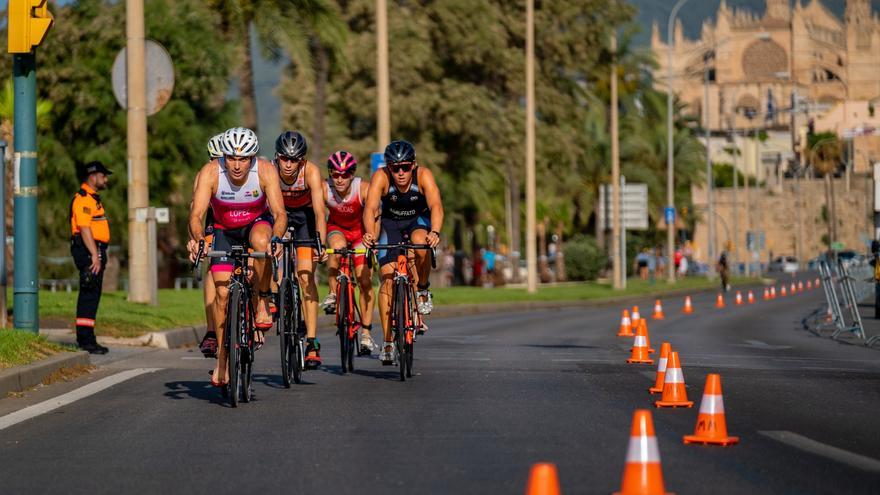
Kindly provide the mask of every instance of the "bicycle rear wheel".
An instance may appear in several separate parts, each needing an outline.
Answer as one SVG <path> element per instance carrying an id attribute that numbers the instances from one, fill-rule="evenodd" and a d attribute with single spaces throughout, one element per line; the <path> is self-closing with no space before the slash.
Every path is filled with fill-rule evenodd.
<path id="1" fill-rule="evenodd" d="M 240 360 L 241 374 L 241 401 L 245 403 L 251 402 L 252 394 L 252 374 L 253 364 L 255 356 L 254 351 L 254 317 L 255 313 L 248 296 L 242 304 L 246 308 L 245 315 L 242 321 L 241 346 Z"/>
<path id="2" fill-rule="evenodd" d="M 292 306 L 293 310 L 290 316 L 291 331 L 290 336 L 293 343 L 291 347 L 291 354 L 288 358 L 292 364 L 293 381 L 297 384 L 302 383 L 302 375 L 304 367 L 304 353 L 301 329 L 304 334 L 305 330 L 300 328 L 300 320 L 301 304 L 298 286 L 291 284 Z"/>
<path id="3" fill-rule="evenodd" d="M 278 310 L 279 340 L 281 363 L 281 371 L 283 383 L 286 388 L 291 388 L 291 382 L 292 368 L 294 364 L 291 358 L 293 356 L 292 347 L 294 337 L 293 326 L 291 315 L 293 311 L 293 303 L 291 295 L 291 285 L 290 280 L 285 278 L 281 282 L 279 289 L 279 299 Z"/>
<path id="4" fill-rule="evenodd" d="M 348 358 L 350 347 L 350 341 L 348 336 L 349 330 L 349 317 L 348 313 L 349 309 L 348 292 L 348 281 L 344 279 L 338 282 L 337 293 L 337 306 L 336 310 L 337 322 L 337 334 L 339 338 L 341 359 L 341 370 L 343 374 L 349 372 Z"/>
<path id="5" fill-rule="evenodd" d="M 414 347 L 416 326 L 416 320 L 414 312 L 414 302 L 412 289 L 406 293 L 406 299 L 407 301 L 406 308 L 408 319 L 408 324 L 406 328 L 404 341 L 405 345 L 405 356 L 407 364 L 406 371 L 407 377 L 412 377 L 413 375 Z"/>
<path id="6" fill-rule="evenodd" d="M 227 305 L 225 340 L 225 344 L 227 348 L 227 372 L 229 376 L 229 394 L 230 402 L 232 407 L 237 407 L 240 395 L 240 340 L 241 324 L 243 316 L 243 310 L 241 302 L 241 287 L 236 284 L 230 290 Z"/>

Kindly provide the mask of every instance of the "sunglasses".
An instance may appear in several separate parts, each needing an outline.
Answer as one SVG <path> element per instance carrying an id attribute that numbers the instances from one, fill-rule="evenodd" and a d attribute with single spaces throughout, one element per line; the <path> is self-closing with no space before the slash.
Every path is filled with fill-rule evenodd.
<path id="1" fill-rule="evenodd" d="M 331 172 L 330 175 L 333 179 L 342 179 L 349 178 L 354 174 L 351 172 Z"/>
<path id="2" fill-rule="evenodd" d="M 393 173 L 397 173 L 401 171 L 406 172 L 410 172 L 413 168 L 414 164 L 411 162 L 404 162 L 397 164 L 389 164 L 388 166 L 389 170 Z"/>
<path id="3" fill-rule="evenodd" d="M 286 162 L 291 162 L 299 164 L 305 161 L 305 159 L 304 158 L 296 159 L 295 158 L 283 155 L 278 155 L 277 158 L 278 160 Z"/>

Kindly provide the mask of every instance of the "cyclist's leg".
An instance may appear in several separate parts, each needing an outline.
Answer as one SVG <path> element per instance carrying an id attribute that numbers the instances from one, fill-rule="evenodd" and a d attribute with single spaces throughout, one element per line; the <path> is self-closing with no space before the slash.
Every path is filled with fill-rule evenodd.
<path id="1" fill-rule="evenodd" d="M 268 305 L 268 298 L 261 294 L 269 292 L 269 283 L 271 279 L 271 264 L 269 259 L 253 259 L 253 282 L 255 301 L 255 324 L 262 327 L 271 326 L 272 320 Z M 250 230 L 248 241 L 254 252 L 267 252 L 270 248 L 270 240 L 273 233 L 269 221 L 262 220 L 256 222 Z"/>
<path id="2" fill-rule="evenodd" d="M 328 278 L 328 283 L 329 291 L 327 297 L 324 301 L 325 306 L 332 304 L 335 305 L 335 295 L 337 287 L 336 277 L 339 275 L 340 255 L 330 255 L 327 260 Z M 328 228 L 327 241 L 328 246 L 333 249 L 342 249 L 348 246 L 343 233 L 340 230 Z"/>
<path id="3" fill-rule="evenodd" d="M 428 289 L 430 285 L 430 275 L 431 271 L 430 254 L 428 250 L 414 250 L 415 277 L 416 287 L 419 292 L 418 296 L 419 302 L 419 313 L 424 314 L 430 314 L 433 308 L 432 297 Z M 427 234 L 430 230 L 430 220 L 423 217 L 419 217 L 411 228 L 410 235 L 412 243 L 417 244 L 422 244 L 426 243 Z"/>
<path id="4" fill-rule="evenodd" d="M 303 317 L 305 324 L 308 344 L 307 349 L 307 358 L 312 357 L 312 361 L 320 361 L 319 347 L 316 343 L 318 303 L 318 293 L 315 278 L 315 272 L 314 249 L 310 247 L 297 247 L 297 264 L 296 268 L 298 280 L 302 294 Z M 316 230 L 314 212 L 310 206 L 300 210 L 288 213 L 289 221 L 293 215 L 295 220 L 294 239 L 302 241 L 310 241 L 316 239 Z"/>
<path id="5" fill-rule="evenodd" d="M 212 258 L 210 262 L 210 275 L 211 283 L 215 289 L 215 297 L 211 306 L 213 310 L 212 320 L 214 324 L 213 328 L 216 334 L 218 344 L 217 361 L 213 374 L 213 382 L 218 383 L 224 383 L 228 381 L 227 360 L 224 347 L 225 335 L 224 331 L 228 298 L 228 286 L 233 266 L 230 260 L 222 258 Z M 229 241 L 223 231 L 217 230 L 214 236 L 212 250 L 230 250 Z"/>
<path id="6" fill-rule="evenodd" d="M 366 257 L 363 255 L 354 255 L 354 272 L 358 282 L 360 293 L 359 308 L 361 312 L 361 322 L 363 326 L 371 327 L 372 322 L 373 312 L 375 301 L 372 280 L 372 270 L 366 265 Z M 353 250 L 365 247 L 361 241 L 353 245 Z"/>

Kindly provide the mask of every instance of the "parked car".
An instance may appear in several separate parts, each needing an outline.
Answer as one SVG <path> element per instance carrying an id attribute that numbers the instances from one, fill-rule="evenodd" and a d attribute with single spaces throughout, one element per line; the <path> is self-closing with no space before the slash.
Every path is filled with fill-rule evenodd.
<path id="1" fill-rule="evenodd" d="M 768 268 L 770 272 L 777 271 L 785 273 L 796 273 L 799 269 L 799 265 L 797 259 L 792 256 L 778 256 L 770 264 Z"/>

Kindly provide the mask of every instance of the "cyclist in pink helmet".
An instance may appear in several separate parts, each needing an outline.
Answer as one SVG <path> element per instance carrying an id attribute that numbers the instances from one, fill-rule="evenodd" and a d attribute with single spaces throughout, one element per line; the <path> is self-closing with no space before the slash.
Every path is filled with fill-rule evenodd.
<path id="1" fill-rule="evenodd" d="M 364 233 L 363 218 L 363 209 L 369 182 L 355 176 L 357 161 L 353 155 L 345 151 L 337 151 L 329 156 L 327 163 L 329 175 L 324 188 L 325 200 L 329 213 L 327 225 L 327 244 L 332 249 L 352 248 L 363 248 L 362 238 Z M 375 346 L 371 336 L 374 296 L 371 279 L 371 271 L 366 265 L 365 255 L 356 255 L 354 259 L 355 265 L 354 274 L 358 281 L 360 292 L 360 312 L 362 320 L 361 349 L 362 354 L 370 354 Z M 336 279 L 340 262 L 338 255 L 332 255 L 327 260 L 329 293 L 322 304 L 326 313 L 334 313 L 336 306 Z"/>

